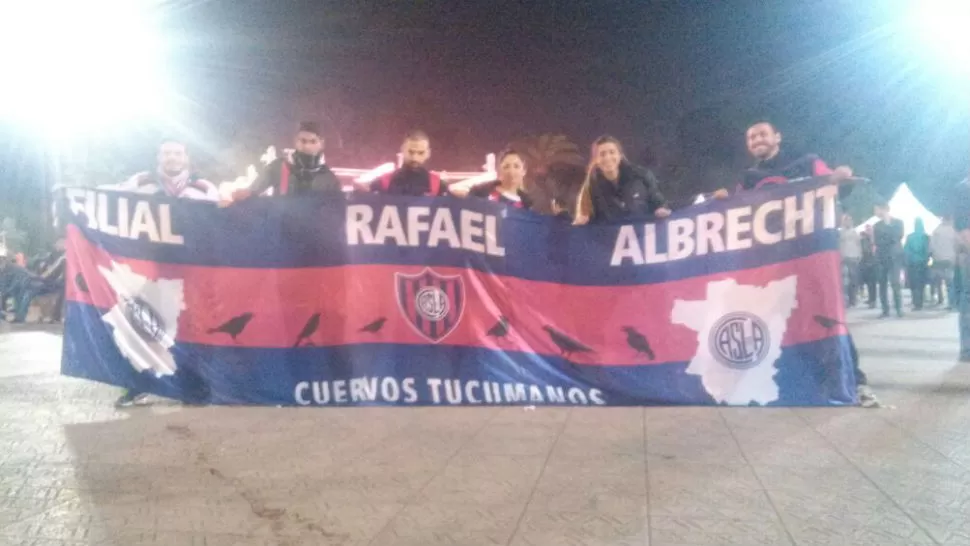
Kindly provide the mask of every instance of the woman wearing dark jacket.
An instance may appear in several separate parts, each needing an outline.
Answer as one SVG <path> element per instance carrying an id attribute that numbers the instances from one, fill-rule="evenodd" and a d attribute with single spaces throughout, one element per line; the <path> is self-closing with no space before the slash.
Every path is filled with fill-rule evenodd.
<path id="1" fill-rule="evenodd" d="M 517 208 L 528 210 L 532 208 L 532 201 L 529 195 L 523 190 L 524 178 L 526 171 L 524 161 L 516 151 L 509 149 L 499 155 L 497 180 L 479 185 L 470 189 L 455 187 L 449 188 L 450 192 L 457 197 L 471 196 L 505 204 Z"/>
<path id="2" fill-rule="evenodd" d="M 603 136 L 594 141 L 591 153 L 591 159 L 586 179 L 581 189 L 574 218 L 574 224 L 621 222 L 635 218 L 653 216 L 665 219 L 671 212 L 665 199 L 659 189 L 659 183 L 650 170 L 632 164 L 625 158 L 620 142 L 613 137 Z"/>

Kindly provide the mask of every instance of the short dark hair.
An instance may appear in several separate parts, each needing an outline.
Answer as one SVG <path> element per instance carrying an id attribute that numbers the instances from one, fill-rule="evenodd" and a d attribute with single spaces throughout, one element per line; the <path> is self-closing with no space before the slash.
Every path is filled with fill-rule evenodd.
<path id="1" fill-rule="evenodd" d="M 422 140 L 427 141 L 431 141 L 428 135 L 425 131 L 418 129 L 412 129 L 405 134 L 405 141 L 411 140 L 418 141 Z"/>
<path id="2" fill-rule="evenodd" d="M 525 165 L 525 160 L 521 153 L 517 150 L 511 147 L 507 147 L 500 152 L 497 158 L 496 165 L 500 165 L 506 157 L 511 156 L 517 156 Z"/>
<path id="3" fill-rule="evenodd" d="M 777 133 L 778 131 L 777 127 L 768 119 L 761 118 L 754 121 L 754 122 L 749 124 L 747 128 L 748 129 L 757 125 L 766 124 L 770 127 Z"/>
<path id="4" fill-rule="evenodd" d="M 303 121 L 299 123 L 297 132 L 306 132 L 314 134 L 318 136 L 322 136 L 322 131 L 319 123 L 314 121 Z"/>

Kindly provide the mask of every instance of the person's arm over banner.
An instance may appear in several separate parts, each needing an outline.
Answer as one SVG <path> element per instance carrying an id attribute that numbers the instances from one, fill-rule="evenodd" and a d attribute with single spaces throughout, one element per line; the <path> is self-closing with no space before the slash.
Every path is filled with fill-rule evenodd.
<path id="1" fill-rule="evenodd" d="M 660 184 L 653 172 L 649 170 L 645 170 L 644 175 L 644 182 L 647 193 L 647 200 L 649 212 L 659 218 L 664 218 L 670 215 L 671 212 L 669 204 L 660 189 Z"/>
<path id="2" fill-rule="evenodd" d="M 282 163 L 285 159 L 280 157 L 268 164 L 257 176 L 251 185 L 247 188 L 240 189 L 233 192 L 230 203 L 247 199 L 251 197 L 260 195 L 270 188 L 274 187 L 275 183 L 280 177 L 280 171 Z"/>
<path id="3" fill-rule="evenodd" d="M 429 183 L 431 187 L 429 190 L 433 192 L 433 196 L 450 196 L 451 194 L 448 188 L 450 183 L 445 182 L 441 177 L 441 173 L 437 171 L 429 171 Z M 434 187 L 437 183 L 437 191 L 434 193 Z"/>
<path id="4" fill-rule="evenodd" d="M 820 158 L 814 157 L 812 164 L 812 170 L 813 176 L 830 176 L 833 182 L 839 185 L 839 199 L 845 199 L 851 194 L 854 186 L 849 182 L 853 175 L 852 169 L 847 166 L 840 166 L 832 169 Z"/>

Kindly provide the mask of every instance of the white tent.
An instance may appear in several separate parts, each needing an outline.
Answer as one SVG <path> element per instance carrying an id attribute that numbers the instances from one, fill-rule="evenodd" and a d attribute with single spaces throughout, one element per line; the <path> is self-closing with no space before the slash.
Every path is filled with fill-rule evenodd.
<path id="1" fill-rule="evenodd" d="M 889 202 L 890 212 L 893 217 L 902 220 L 904 224 L 904 234 L 908 235 L 914 231 L 915 219 L 922 218 L 927 233 L 930 234 L 938 227 L 941 222 L 939 218 L 923 206 L 912 193 L 907 184 L 903 182 L 897 189 Z M 855 228 L 857 232 L 862 232 L 867 225 L 875 224 L 879 219 L 873 216 Z"/>

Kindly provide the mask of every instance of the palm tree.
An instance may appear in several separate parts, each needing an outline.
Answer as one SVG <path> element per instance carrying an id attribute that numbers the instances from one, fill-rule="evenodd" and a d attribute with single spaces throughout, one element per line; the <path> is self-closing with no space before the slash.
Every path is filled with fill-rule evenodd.
<path id="1" fill-rule="evenodd" d="M 577 145 L 564 135 L 547 133 L 536 137 L 526 138 L 516 142 L 513 147 L 523 155 L 532 177 L 539 179 L 543 178 L 548 174 L 551 167 L 558 164 L 573 165 L 582 165 L 584 162 Z"/>
<path id="2" fill-rule="evenodd" d="M 568 201 L 575 192 L 575 176 L 568 176 L 575 171 L 582 171 L 583 159 L 577 145 L 564 135 L 547 133 L 534 137 L 523 138 L 513 143 L 512 147 L 522 155 L 527 167 L 526 189 L 531 193 L 536 203 L 535 208 L 538 212 L 548 213 L 552 198 Z"/>

